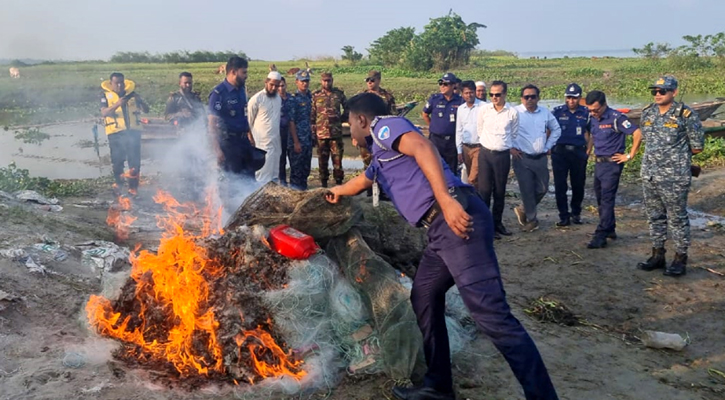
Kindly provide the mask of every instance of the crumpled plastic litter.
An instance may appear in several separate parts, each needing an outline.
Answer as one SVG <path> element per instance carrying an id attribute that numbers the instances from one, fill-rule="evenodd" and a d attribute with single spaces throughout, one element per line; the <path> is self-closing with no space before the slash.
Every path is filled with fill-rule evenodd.
<path id="1" fill-rule="evenodd" d="M 32 248 L 38 251 L 50 254 L 54 261 L 60 262 L 65 261 L 68 257 L 68 253 L 64 250 L 63 250 L 59 244 L 55 243 L 43 242 L 45 243 L 38 243 L 33 245 Z"/>
<path id="2" fill-rule="evenodd" d="M 44 265 L 35 262 L 31 256 L 29 256 L 23 260 L 21 260 L 31 273 L 37 273 L 44 274 L 49 271 L 47 269 Z"/>
<path id="3" fill-rule="evenodd" d="M 29 190 L 23 190 L 14 193 L 16 199 L 24 201 L 33 202 L 40 204 L 47 205 L 55 205 L 59 204 L 59 200 L 56 198 L 52 198 L 48 199 L 35 191 Z"/>
<path id="4" fill-rule="evenodd" d="M 127 248 L 120 247 L 112 242 L 102 241 L 99 240 L 82 243 L 75 246 L 82 250 L 81 264 L 95 271 L 99 271 L 112 272 L 117 270 L 128 263 L 130 252 Z"/>
<path id="5" fill-rule="evenodd" d="M 7 258 L 8 258 L 14 261 L 22 259 L 29 256 L 27 252 L 24 249 L 20 248 L 13 248 L 15 249 L 10 249 L 0 250 L 0 256 Z"/>

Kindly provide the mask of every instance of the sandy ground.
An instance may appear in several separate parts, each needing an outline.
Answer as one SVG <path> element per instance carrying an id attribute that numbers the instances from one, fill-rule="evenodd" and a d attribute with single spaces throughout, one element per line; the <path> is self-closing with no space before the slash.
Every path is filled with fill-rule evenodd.
<path id="1" fill-rule="evenodd" d="M 641 190 L 637 184 L 625 184 L 622 189 L 617 210 L 619 238 L 603 250 L 585 249 L 596 220 L 593 207 L 585 213 L 586 224 L 565 229 L 556 229 L 557 214 L 552 194 L 545 199 L 540 211 L 541 229 L 532 233 L 519 233 L 513 214 L 507 207 L 505 222 L 516 234 L 495 243 L 511 307 L 536 341 L 562 399 L 725 399 L 725 378 L 709 375 L 708 369 L 725 370 L 725 278 L 706 270 L 725 273 L 725 231 L 721 225 L 704 223 L 718 218 L 697 213 L 687 277 L 675 279 L 635 269 L 636 263 L 645 259 L 651 249 L 641 203 Z M 147 371 L 130 369 L 108 358 L 114 342 L 92 339 L 80 321 L 87 296 L 102 289 L 96 272 L 81 264 L 78 254 L 71 252 L 67 260 L 44 264 L 55 273 L 32 273 L 21 263 L 0 257 L 0 290 L 8 295 L 0 303 L 0 399 L 209 399 L 236 398 L 223 390 L 202 390 L 190 393 L 156 386 Z M 0 199 L 0 249 L 28 246 L 41 241 L 43 236 L 70 246 L 90 240 L 111 240 L 113 235 L 104 223 L 110 192 L 95 199 L 63 199 L 63 212 L 54 213 Z M 524 396 L 504 360 L 485 337 L 479 337 L 468 349 L 454 358 L 455 383 L 462 399 L 520 399 Z M 725 216 L 725 170 L 708 171 L 695 181 L 689 204 L 695 211 Z M 389 399 L 392 382 L 381 376 L 345 377 L 329 395 L 331 399 Z M 531 300 L 543 296 L 554 298 L 568 306 L 586 324 L 572 327 L 538 322 L 524 312 Z M 681 352 L 645 348 L 638 339 L 643 329 L 686 334 L 692 343 Z M 152 249 L 160 231 L 153 229 L 134 229 L 127 245 L 139 242 Z M 149 221 L 158 210 L 148 200 L 142 200 L 142 220 Z M 73 206 L 84 200 L 99 200 L 96 205 Z M 140 194 L 149 200 L 153 192 L 148 186 Z M 587 195 L 585 206 L 593 206 L 594 199 Z M 675 250 L 668 244 L 667 256 L 671 259 Z M 326 390 L 314 398 L 328 396 Z M 508 197 L 509 206 L 517 201 Z"/>

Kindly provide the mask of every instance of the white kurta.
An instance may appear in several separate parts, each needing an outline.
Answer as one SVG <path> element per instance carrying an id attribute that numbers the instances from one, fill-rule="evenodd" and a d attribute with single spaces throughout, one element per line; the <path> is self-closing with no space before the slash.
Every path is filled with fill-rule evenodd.
<path id="1" fill-rule="evenodd" d="M 256 172 L 256 177 L 257 181 L 263 184 L 278 179 L 280 159 L 282 152 L 280 130 L 281 109 L 282 105 L 281 99 L 278 94 L 274 97 L 268 97 L 264 89 L 256 94 L 248 101 L 248 120 L 255 143 L 256 147 L 267 151 L 264 167 Z"/>

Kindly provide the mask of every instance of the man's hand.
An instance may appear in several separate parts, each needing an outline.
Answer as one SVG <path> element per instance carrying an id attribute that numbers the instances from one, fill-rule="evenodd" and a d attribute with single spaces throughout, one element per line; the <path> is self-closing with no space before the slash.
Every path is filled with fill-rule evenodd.
<path id="1" fill-rule="evenodd" d="M 337 204 L 342 196 L 341 197 L 340 191 L 340 187 L 342 186 L 335 186 L 327 191 L 327 193 L 325 193 L 325 198 L 329 203 L 333 204 Z"/>
<path id="2" fill-rule="evenodd" d="M 352 138 L 351 141 L 353 146 L 356 147 L 358 146 L 357 140 L 354 138 Z"/>
<path id="3" fill-rule="evenodd" d="M 630 159 L 625 155 L 620 153 L 616 153 L 611 157 L 613 161 L 618 162 L 616 163 L 621 164 L 626 162 Z"/>
<path id="4" fill-rule="evenodd" d="M 472 218 L 463 208 L 460 203 L 450 196 L 448 196 L 448 200 L 445 201 L 445 204 L 440 204 L 446 222 L 454 233 L 458 236 L 464 239 L 469 239 L 468 233 L 473 230 L 472 225 L 473 225 Z"/>
<path id="5" fill-rule="evenodd" d="M 302 150 L 301 145 L 299 141 L 295 141 L 294 144 L 294 152 L 298 154 L 301 153 Z"/>
<path id="6" fill-rule="evenodd" d="M 459 164 L 463 164 L 464 163 L 463 156 L 462 154 L 458 154 L 458 162 Z"/>
<path id="7" fill-rule="evenodd" d="M 256 144 L 253 136 L 251 132 L 251 131 L 247 133 L 248 139 L 252 147 L 256 147 Z"/>
<path id="8" fill-rule="evenodd" d="M 515 148 L 511 148 L 510 151 L 510 152 L 514 159 L 521 159 L 523 156 L 523 152 L 520 150 Z"/>

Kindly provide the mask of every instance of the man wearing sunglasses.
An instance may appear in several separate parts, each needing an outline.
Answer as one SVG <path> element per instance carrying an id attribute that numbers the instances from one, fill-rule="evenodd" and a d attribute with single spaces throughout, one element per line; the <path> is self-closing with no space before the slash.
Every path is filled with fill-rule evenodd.
<path id="1" fill-rule="evenodd" d="M 522 204 L 513 209 L 524 232 L 531 232 L 538 229 L 537 206 L 548 191 L 549 181 L 548 159 L 547 155 L 557 142 L 561 134 L 561 129 L 556 119 L 547 108 L 538 106 L 540 89 L 534 85 L 530 84 L 523 87 L 521 91 L 521 104 L 515 108 L 519 116 L 519 129 L 511 151 L 514 172 L 518 180 Z"/>
<path id="2" fill-rule="evenodd" d="M 646 271 L 664 269 L 664 275 L 678 277 L 686 274 L 687 254 L 690 243 L 690 227 L 687 209 L 687 201 L 691 180 L 691 155 L 701 153 L 704 145 L 704 134 L 697 114 L 683 103 L 675 101 L 678 90 L 678 82 L 672 75 L 659 78 L 650 88 L 655 102 L 644 109 L 641 118 L 642 123 L 641 130 L 646 144 L 642 161 L 641 174 L 644 192 L 644 202 L 652 243 L 652 256 L 645 262 L 637 264 L 639 268 Z M 672 265 L 666 266 L 665 253 L 665 244 L 668 227 L 675 243 L 676 253 Z"/>
<path id="3" fill-rule="evenodd" d="M 379 96 L 384 100 L 389 111 L 388 110 L 389 115 L 397 115 L 397 110 L 394 97 L 391 93 L 380 86 L 381 78 L 381 71 L 371 70 L 365 80 L 367 88 L 364 92 L 377 94 Z M 367 149 L 367 148 L 356 143 L 353 143 L 358 149 L 363 160 L 365 169 L 369 166 L 371 161 L 371 155 Z M 370 191 L 369 195 L 373 194 Z"/>
<path id="4" fill-rule="evenodd" d="M 556 225 L 560 227 L 568 226 L 572 223 L 581 225 L 581 206 L 584 195 L 587 162 L 592 146 L 590 131 L 590 116 L 587 108 L 579 104 L 582 94 L 582 88 L 575 83 L 571 83 L 565 91 L 565 104 L 554 108 L 553 113 L 562 130 L 561 136 L 552 150 L 551 158 L 555 187 L 556 202 L 559 213 L 560 220 Z M 571 201 L 571 213 L 567 203 L 568 177 L 570 177 L 572 194 Z"/>
<path id="5" fill-rule="evenodd" d="M 454 93 L 454 85 L 458 82 L 458 78 L 452 73 L 448 72 L 443 75 L 438 81 L 440 93 L 434 94 L 429 98 L 422 112 L 422 117 L 429 126 L 429 138 L 454 174 L 457 174 L 458 168 L 458 156 L 455 138 L 457 108 L 465 102 L 460 95 Z"/>
<path id="6" fill-rule="evenodd" d="M 605 93 L 599 91 L 590 91 L 586 97 L 586 104 L 592 118 L 590 125 L 596 159 L 593 185 L 598 205 L 598 211 L 600 220 L 593 237 L 587 247 L 591 249 L 606 248 L 608 238 L 616 239 L 616 224 L 614 210 L 616 195 L 624 163 L 635 157 L 641 142 L 641 134 L 639 128 L 630 122 L 626 115 L 607 106 Z M 633 144 L 629 153 L 625 154 L 625 135 L 633 135 Z"/>

